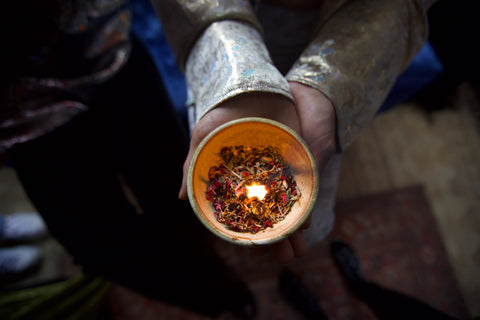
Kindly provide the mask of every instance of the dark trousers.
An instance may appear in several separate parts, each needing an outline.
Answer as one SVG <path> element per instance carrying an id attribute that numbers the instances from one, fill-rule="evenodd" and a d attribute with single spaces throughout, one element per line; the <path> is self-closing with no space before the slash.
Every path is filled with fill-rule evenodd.
<path id="1" fill-rule="evenodd" d="M 366 282 L 355 287 L 355 292 L 359 298 L 367 304 L 377 316 L 379 320 L 388 320 L 419 319 L 442 320 L 454 320 L 455 318 L 448 315 L 439 310 L 433 308 L 429 305 L 420 301 L 415 298 L 380 286 L 374 283 Z"/>
<path id="2" fill-rule="evenodd" d="M 90 110 L 66 125 L 40 138 L 17 146 L 10 154 L 19 177 L 30 199 L 46 221 L 51 233 L 68 251 L 87 273 L 98 274 L 154 298 L 209 314 L 217 314 L 224 306 L 230 279 L 222 263 L 205 242 L 206 232 L 196 218 L 188 202 L 177 200 L 182 176 L 182 167 L 187 153 L 188 131 L 174 111 L 150 57 L 137 40 L 133 38 L 133 48 L 130 60 L 117 76 L 98 88 L 88 101 Z M 144 213 L 140 215 L 128 201 L 120 183 L 122 178 L 128 184 L 139 201 Z"/>

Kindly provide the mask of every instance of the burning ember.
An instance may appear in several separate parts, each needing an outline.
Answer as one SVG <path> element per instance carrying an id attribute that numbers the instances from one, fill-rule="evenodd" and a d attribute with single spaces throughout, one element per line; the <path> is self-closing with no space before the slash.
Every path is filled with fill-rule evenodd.
<path id="1" fill-rule="evenodd" d="M 224 147 L 220 152 L 221 162 L 218 166 L 211 167 L 209 171 L 209 185 L 206 192 L 206 198 L 214 206 L 216 219 L 233 231 L 256 233 L 267 228 L 284 219 L 296 201 L 300 199 L 301 194 L 288 166 L 284 162 L 278 150 L 270 146 L 254 148 L 243 146 Z"/>
<path id="2" fill-rule="evenodd" d="M 264 185 L 258 185 L 254 184 L 252 185 L 246 186 L 247 192 L 247 197 L 250 199 L 255 197 L 259 199 L 257 200 L 263 200 L 263 199 L 268 192 L 265 187 Z"/>

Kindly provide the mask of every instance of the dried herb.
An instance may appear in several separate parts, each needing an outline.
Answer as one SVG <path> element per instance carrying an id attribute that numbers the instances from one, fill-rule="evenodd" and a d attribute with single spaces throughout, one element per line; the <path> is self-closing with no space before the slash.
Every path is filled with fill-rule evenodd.
<path id="1" fill-rule="evenodd" d="M 212 166 L 209 171 L 209 185 L 206 192 L 206 198 L 213 206 L 216 219 L 233 231 L 256 233 L 267 228 L 284 219 L 294 204 L 301 196 L 300 191 L 289 168 L 285 163 L 278 149 L 270 146 L 264 147 L 232 146 L 223 148 L 220 153 L 221 163 L 217 166 Z M 252 197 L 247 194 L 247 187 L 253 185 L 264 185 L 267 192 L 264 198 Z"/>

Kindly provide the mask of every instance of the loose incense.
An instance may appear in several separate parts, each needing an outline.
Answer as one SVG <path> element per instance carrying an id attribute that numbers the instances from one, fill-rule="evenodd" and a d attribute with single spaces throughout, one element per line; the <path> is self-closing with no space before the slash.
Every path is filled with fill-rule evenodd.
<path id="1" fill-rule="evenodd" d="M 252 147 L 240 145 L 223 148 L 220 153 L 221 163 L 217 166 L 212 166 L 209 171 L 209 185 L 206 192 L 206 198 L 213 206 L 216 219 L 230 229 L 234 231 L 256 233 L 265 229 L 284 219 L 296 201 L 302 196 L 289 168 L 284 162 L 278 149 L 270 146 L 264 147 Z M 246 187 L 253 185 L 264 185 L 267 192 L 263 200 L 256 197 L 248 198 Z"/>

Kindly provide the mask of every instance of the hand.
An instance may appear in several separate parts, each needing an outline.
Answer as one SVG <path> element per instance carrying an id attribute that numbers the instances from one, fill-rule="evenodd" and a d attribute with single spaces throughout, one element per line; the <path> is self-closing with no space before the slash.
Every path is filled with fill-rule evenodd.
<path id="1" fill-rule="evenodd" d="M 309 146 L 316 160 L 319 172 L 321 174 L 326 164 L 335 151 L 335 131 L 336 121 L 334 108 L 330 100 L 322 93 L 316 89 L 310 87 L 296 82 L 289 82 L 292 95 L 293 95 L 301 129 L 301 135 Z"/>
<path id="2" fill-rule="evenodd" d="M 290 82 L 290 88 L 293 96 L 298 117 L 300 124 L 300 133 L 310 148 L 316 160 L 320 176 L 328 161 L 335 151 L 335 125 L 336 121 L 334 108 L 329 99 L 318 90 L 302 84 L 294 82 Z M 288 263 L 295 257 L 300 257 L 308 250 L 301 230 L 299 230 L 288 239 L 275 244 L 271 248 L 271 253 L 280 263 Z M 311 217 L 308 218 L 301 229 L 307 229 L 310 225 L 311 221 Z"/>
<path id="3" fill-rule="evenodd" d="M 294 82 L 290 82 L 290 89 L 295 102 L 295 106 L 300 124 L 300 133 L 310 148 L 316 160 L 320 176 L 328 161 L 335 151 L 335 129 L 336 124 L 335 111 L 331 102 L 327 97 L 318 90 L 302 84 Z M 270 250 L 273 256 L 281 263 L 288 263 L 295 257 L 299 257 L 306 253 L 307 249 L 305 241 L 301 230 L 299 230 L 288 239 L 273 245 Z M 307 229 L 310 225 L 311 221 L 311 217 L 308 218 L 301 229 Z M 259 249 L 260 253 L 264 249 Z"/>
<path id="4" fill-rule="evenodd" d="M 312 129 L 306 131 L 308 137 L 314 137 L 313 130 L 317 121 L 310 119 L 308 102 L 313 98 L 319 98 L 314 94 L 319 93 L 322 106 L 326 102 L 330 106 L 328 100 L 316 90 L 299 84 L 291 85 L 294 89 L 301 105 L 300 109 L 284 96 L 266 93 L 253 93 L 243 94 L 226 101 L 205 115 L 195 126 L 192 133 L 189 152 L 183 168 L 184 173 L 183 177 L 182 186 L 179 195 L 180 199 L 187 200 L 187 196 L 186 179 L 189 165 L 192 157 L 197 147 L 206 135 L 219 126 L 229 121 L 240 118 L 254 116 L 267 118 L 278 121 L 285 124 L 297 132 L 301 133 L 298 111 L 301 110 L 303 118 L 311 125 L 305 126 Z M 301 230 L 294 234 L 289 238 L 279 242 L 269 247 L 272 256 L 280 263 L 288 263 L 295 257 L 301 257 L 306 251 L 306 246 Z M 320 142 L 324 139 L 318 139 L 310 138 L 313 146 Z M 316 158 L 320 159 L 321 152 L 314 153 Z M 307 228 L 309 224 L 309 220 L 304 224 L 303 228 Z M 304 89 L 315 90 L 313 92 Z M 323 124 L 326 121 L 319 121 Z M 322 148 L 315 148 L 319 150 Z"/>
<path id="5" fill-rule="evenodd" d="M 226 101 L 207 113 L 204 117 L 200 119 L 193 129 L 189 150 L 186 160 L 183 167 L 183 176 L 182 185 L 179 194 L 179 198 L 183 200 L 188 200 L 187 189 L 187 175 L 190 162 L 196 149 L 200 143 L 208 134 L 219 126 L 233 120 L 246 117 L 261 117 L 271 119 L 282 123 L 288 126 L 297 132 L 301 132 L 295 107 L 289 99 L 279 94 L 263 93 L 246 93 L 237 96 Z"/>

